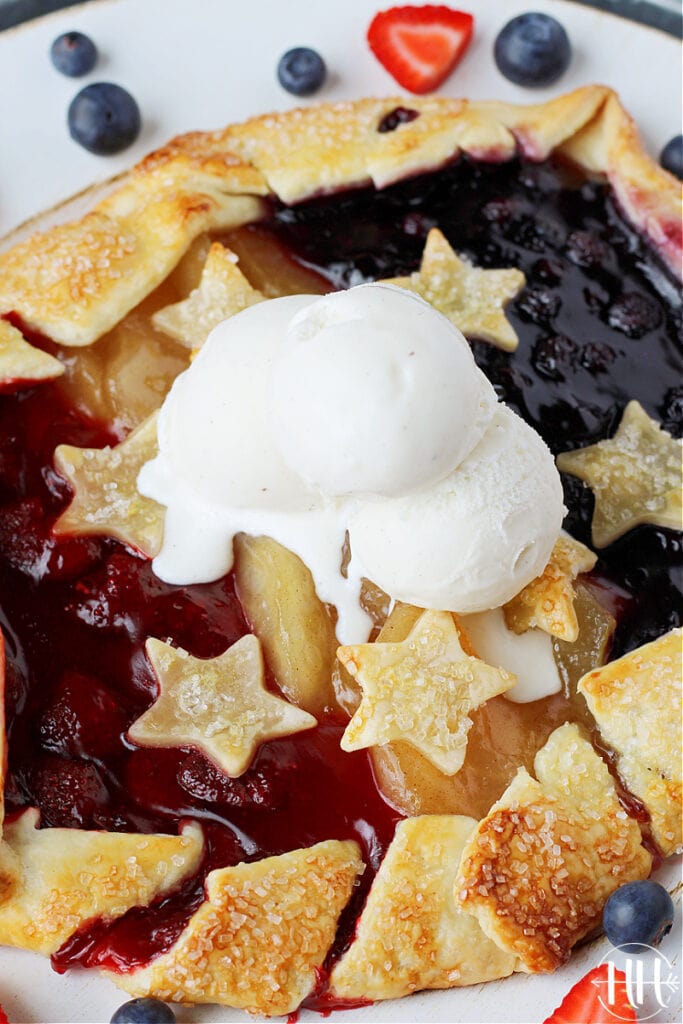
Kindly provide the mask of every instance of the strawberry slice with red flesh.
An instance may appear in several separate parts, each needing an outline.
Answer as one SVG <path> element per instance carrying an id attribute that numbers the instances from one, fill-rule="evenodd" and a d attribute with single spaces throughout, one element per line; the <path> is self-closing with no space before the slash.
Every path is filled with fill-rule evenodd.
<path id="1" fill-rule="evenodd" d="M 624 972 L 613 969 L 609 964 L 602 964 L 589 972 L 569 991 L 558 1008 L 545 1020 L 543 1024 L 617 1024 L 623 1022 L 638 1024 L 636 1013 L 627 995 L 626 978 Z"/>
<path id="2" fill-rule="evenodd" d="M 2 1009 L 2 1007 L 0 1007 L 0 1024 L 10 1024 L 10 1023 L 6 1015 Z"/>
<path id="3" fill-rule="evenodd" d="M 386 69 L 404 89 L 419 95 L 435 89 L 449 76 L 464 53 L 471 39 L 474 20 L 471 14 L 438 5 L 395 7 L 377 14 L 369 26 L 367 37 L 371 50 Z"/>

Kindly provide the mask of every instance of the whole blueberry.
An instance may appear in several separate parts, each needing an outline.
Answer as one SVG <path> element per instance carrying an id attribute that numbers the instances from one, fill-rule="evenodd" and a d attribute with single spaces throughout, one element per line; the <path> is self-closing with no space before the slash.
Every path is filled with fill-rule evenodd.
<path id="1" fill-rule="evenodd" d="M 607 319 L 610 326 L 628 337 L 636 340 L 642 338 L 645 334 L 658 328 L 662 321 L 662 312 L 654 298 L 639 292 L 626 292 L 614 301 L 607 311 Z"/>
<path id="2" fill-rule="evenodd" d="M 298 96 L 307 96 L 317 91 L 324 83 L 326 76 L 326 66 L 321 56 L 313 49 L 306 47 L 298 47 L 289 50 L 281 57 L 277 69 L 277 75 L 280 85 L 287 91 Z"/>
<path id="3" fill-rule="evenodd" d="M 670 895 L 660 884 L 650 880 L 629 882 L 619 887 L 608 899 L 603 912 L 603 926 L 607 937 L 613 946 L 625 946 L 627 952 L 639 952 L 642 946 L 658 946 L 673 925 L 674 907 Z"/>
<path id="4" fill-rule="evenodd" d="M 663 167 L 678 178 L 683 180 L 683 135 L 677 135 L 670 139 L 661 152 L 660 157 L 660 162 Z"/>
<path id="5" fill-rule="evenodd" d="M 120 152 L 132 143 L 138 136 L 141 125 L 140 111 L 134 98 L 123 88 L 115 84 L 102 82 L 88 85 L 75 96 L 68 109 L 68 126 L 72 138 L 86 149 L 98 155 L 108 155 Z"/>
<path id="6" fill-rule="evenodd" d="M 176 1016 L 167 1004 L 151 997 L 145 997 L 131 1000 L 121 1005 L 112 1016 L 110 1024 L 175 1024 Z"/>
<path id="7" fill-rule="evenodd" d="M 494 47 L 494 57 L 497 66 L 502 75 L 514 83 L 524 86 L 547 86 L 556 81 L 568 67 L 571 57 L 571 46 L 565 29 L 554 17 L 536 12 L 530 12 L 518 16 L 509 21 L 498 34 Z"/>
<path id="8" fill-rule="evenodd" d="M 91 71 L 95 65 L 98 54 L 96 46 L 90 38 L 84 34 L 76 31 L 72 31 L 63 34 L 56 38 L 52 44 L 50 54 L 53 65 L 61 73 L 70 77 L 80 77 Z"/>

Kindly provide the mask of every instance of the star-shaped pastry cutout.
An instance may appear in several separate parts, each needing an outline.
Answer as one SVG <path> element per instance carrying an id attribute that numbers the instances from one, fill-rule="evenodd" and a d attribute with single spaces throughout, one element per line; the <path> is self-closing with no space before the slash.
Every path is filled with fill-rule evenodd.
<path id="1" fill-rule="evenodd" d="M 199 749 L 229 776 L 237 777 L 247 770 L 259 745 L 267 740 L 296 733 L 313 727 L 318 723 L 313 716 L 266 690 L 264 683 L 264 666 L 260 643 L 254 635 L 246 635 L 219 657 L 206 660 L 194 658 L 186 652 L 155 639 L 147 639 L 146 651 L 159 685 L 159 695 L 153 705 L 134 722 L 129 731 L 130 738 L 142 746 L 168 747 L 188 745 Z"/>
<path id="2" fill-rule="evenodd" d="M 238 259 L 237 255 L 216 241 L 211 247 L 204 266 L 199 284 L 185 300 L 159 310 L 152 318 L 154 326 L 195 352 L 202 346 L 215 326 L 244 309 L 264 299 L 262 293 L 253 287 L 237 266 Z"/>
<path id="3" fill-rule="evenodd" d="M 137 477 L 143 465 L 157 454 L 157 415 L 156 411 L 118 445 L 100 449 L 80 448 L 68 445 L 57 446 L 54 458 L 56 469 L 69 483 L 73 491 L 73 501 L 55 523 L 53 529 L 56 534 L 93 535 L 112 536 L 150 558 L 158 554 L 163 539 L 164 509 L 157 502 L 140 494 L 137 489 Z"/>
<path id="4" fill-rule="evenodd" d="M 590 486 L 595 496 L 592 530 L 593 544 L 599 548 L 605 547 L 636 526 L 646 524 L 681 530 L 683 513 L 681 489 L 682 477 L 682 442 L 674 439 L 651 418 L 636 400 L 627 405 L 616 434 L 611 438 L 585 448 L 562 453 L 556 458 L 559 470 L 578 477 Z"/>
<path id="5" fill-rule="evenodd" d="M 416 748 L 444 774 L 455 775 L 464 761 L 471 720 L 468 713 L 492 697 L 509 689 L 517 680 L 512 673 L 490 666 L 463 650 L 453 616 L 448 612 L 424 611 L 404 641 L 396 643 L 383 642 L 339 647 L 337 657 L 362 689 L 362 699 L 342 738 L 342 749 L 349 751 L 404 740 Z"/>
<path id="6" fill-rule="evenodd" d="M 485 340 L 506 351 L 514 351 L 518 345 L 518 336 L 504 313 L 505 306 L 524 287 L 525 278 L 522 272 L 514 268 L 487 270 L 474 267 L 458 257 L 440 230 L 433 228 L 428 234 L 419 271 L 405 277 L 391 279 L 384 282 L 415 291 L 449 319 L 468 338 Z"/>
<path id="7" fill-rule="evenodd" d="M 6 320 L 0 318 L 0 391 L 10 391 L 20 387 L 55 378 L 64 373 L 65 366 L 56 358 L 30 345 L 24 338 L 20 331 Z"/>
<path id="8" fill-rule="evenodd" d="M 579 624 L 574 605 L 576 597 L 574 582 L 579 574 L 590 571 L 597 561 L 597 556 L 587 547 L 563 531 L 554 545 L 549 561 L 541 575 L 533 580 L 523 590 L 504 606 L 505 621 L 508 628 L 519 634 L 533 628 L 540 628 L 551 635 L 572 643 L 578 639 Z"/>

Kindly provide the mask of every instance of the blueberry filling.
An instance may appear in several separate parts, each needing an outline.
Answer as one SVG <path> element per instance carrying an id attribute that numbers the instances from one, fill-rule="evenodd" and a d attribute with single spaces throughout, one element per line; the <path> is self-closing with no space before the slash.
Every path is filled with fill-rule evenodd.
<path id="1" fill-rule="evenodd" d="M 428 229 L 438 225 L 458 253 L 485 268 L 516 266 L 526 274 L 527 286 L 507 309 L 521 342 L 511 355 L 483 342 L 473 341 L 474 356 L 501 396 L 542 435 L 554 453 L 591 444 L 614 434 L 627 401 L 636 398 L 677 437 L 683 430 L 683 390 L 676 383 L 683 375 L 683 321 L 679 288 L 658 257 L 620 214 L 608 187 L 585 179 L 570 168 L 550 161 L 538 165 L 517 159 L 504 163 L 482 163 L 463 158 L 437 174 L 424 175 L 379 191 L 365 189 L 275 209 L 269 226 L 302 263 L 325 275 L 336 288 L 409 273 L 418 268 Z M 613 651 L 616 657 L 678 625 L 682 621 L 681 570 L 683 546 L 677 533 L 643 525 L 602 551 L 594 574 L 625 593 Z M 591 491 L 576 479 L 565 477 L 566 529 L 589 546 L 593 499 Z"/>
<path id="2" fill-rule="evenodd" d="M 380 121 L 377 127 L 378 133 L 386 133 L 394 131 L 399 125 L 412 122 L 419 117 L 419 111 L 400 106 L 395 108 L 385 115 Z"/>

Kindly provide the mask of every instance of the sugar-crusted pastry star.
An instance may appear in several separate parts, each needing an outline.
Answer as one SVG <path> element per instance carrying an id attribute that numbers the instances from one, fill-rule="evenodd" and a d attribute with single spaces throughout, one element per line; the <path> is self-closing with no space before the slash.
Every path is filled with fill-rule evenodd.
<path id="1" fill-rule="evenodd" d="M 311 728 L 318 723 L 313 716 L 265 689 L 263 656 L 258 638 L 249 634 L 231 646 L 224 654 L 212 659 L 196 659 L 181 649 L 151 638 L 147 640 L 146 651 L 159 685 L 159 695 L 150 708 L 129 729 L 130 738 L 141 745 L 163 747 L 190 745 L 199 749 L 222 768 L 228 776 L 237 777 L 247 770 L 259 745 L 268 739 L 289 735 Z"/>
<path id="2" fill-rule="evenodd" d="M 514 351 L 518 345 L 518 336 L 504 313 L 505 306 L 524 287 L 525 278 L 522 272 L 514 268 L 487 270 L 474 267 L 458 257 L 441 231 L 434 227 L 428 234 L 419 271 L 405 277 L 391 279 L 384 282 L 415 291 L 442 313 L 467 337 L 485 340 L 506 351 Z"/>
<path id="3" fill-rule="evenodd" d="M 30 345 L 24 338 L 21 332 L 6 320 L 0 317 L 0 391 L 13 390 L 21 386 L 55 378 L 64 373 L 65 366 L 56 358 Z"/>
<path id="4" fill-rule="evenodd" d="M 683 671 L 682 660 L 683 630 L 678 628 L 583 676 L 578 683 L 578 690 L 583 693 L 603 737 L 618 755 L 618 772 L 626 786 L 644 805 L 650 814 L 653 837 L 666 857 L 682 848 L 681 708 Z"/>
<path id="5" fill-rule="evenodd" d="M 315 986 L 323 963 L 335 936 L 338 918 L 351 896 L 356 878 L 365 870 L 359 849 L 354 841 L 327 840 L 312 847 L 212 871 L 205 882 L 206 896 L 171 949 L 134 971 L 110 973 L 111 980 L 133 996 L 151 996 L 170 1001 L 219 1004 L 243 1008 L 260 1016 L 283 1016 L 295 1010 Z"/>
<path id="6" fill-rule="evenodd" d="M 101 449 L 80 448 L 68 445 L 57 446 L 54 459 L 57 470 L 70 484 L 74 492 L 72 502 L 52 527 L 56 534 L 97 535 L 111 536 L 151 558 L 159 552 L 163 536 L 164 510 L 157 502 L 140 494 L 137 489 L 137 477 L 143 465 L 157 454 L 157 415 L 156 411 L 118 445 Z"/>
<path id="7" fill-rule="evenodd" d="M 133 834 L 61 828 L 39 828 L 39 812 L 31 807 L 7 825 L 0 849 L 0 943 L 48 955 L 54 952 L 85 923 L 94 919 L 112 920 L 134 906 L 147 906 L 158 894 L 168 892 L 198 868 L 204 845 L 201 832 L 196 824 L 186 827 L 180 836 L 153 834 Z"/>
<path id="8" fill-rule="evenodd" d="M 554 546 L 548 563 L 540 576 L 531 581 L 525 588 L 504 606 L 505 621 L 508 628 L 519 634 L 533 628 L 540 628 L 551 635 L 572 643 L 578 639 L 579 625 L 574 605 L 576 597 L 574 581 L 579 574 L 590 571 L 597 561 L 597 555 L 584 545 L 563 531 L 559 536 Z"/>
<path id="9" fill-rule="evenodd" d="M 154 326 L 184 345 L 196 351 L 203 345 L 212 329 L 218 324 L 251 305 L 263 300 L 264 296 L 250 284 L 237 265 L 238 259 L 237 255 L 217 242 L 213 242 L 204 266 L 199 284 L 186 299 L 161 309 L 151 317 Z"/>
<path id="10" fill-rule="evenodd" d="M 341 747 L 348 751 L 387 743 L 394 740 L 404 740 L 414 746 L 433 764 L 447 775 L 455 775 L 463 764 L 471 721 L 469 712 L 492 697 L 512 688 L 517 677 L 503 669 L 495 668 L 464 652 L 452 614 L 446 612 L 424 611 L 404 641 L 397 643 L 372 643 L 339 647 L 337 658 L 358 683 L 362 691 L 362 701 L 342 736 Z"/>
<path id="11" fill-rule="evenodd" d="M 652 419 L 638 402 L 634 400 L 628 403 L 616 433 L 613 437 L 588 447 L 562 453 L 556 459 L 560 470 L 578 477 L 590 486 L 595 496 L 595 505 L 592 524 L 592 540 L 595 547 L 604 548 L 637 525 L 648 524 L 680 530 L 683 526 L 682 500 L 681 495 L 683 442 L 675 440 Z"/>

